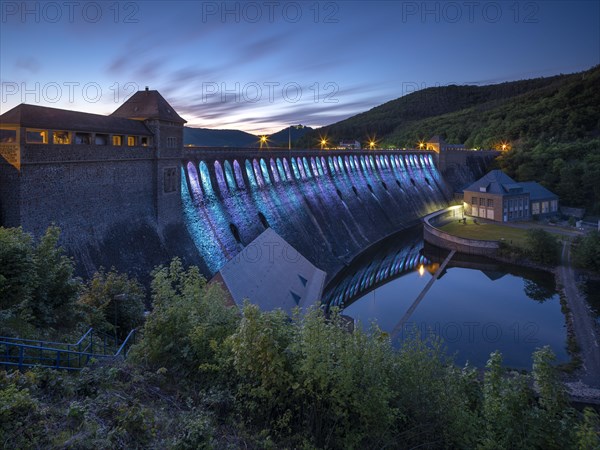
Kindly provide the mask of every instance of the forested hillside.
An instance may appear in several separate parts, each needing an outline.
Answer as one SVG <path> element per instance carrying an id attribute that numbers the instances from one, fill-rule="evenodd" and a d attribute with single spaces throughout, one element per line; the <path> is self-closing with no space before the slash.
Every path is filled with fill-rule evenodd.
<path id="1" fill-rule="evenodd" d="M 500 167 L 517 180 L 537 180 L 558 194 L 565 205 L 586 207 L 591 214 L 600 214 L 600 185 L 597 181 L 600 177 L 600 65 L 582 73 L 519 81 L 487 86 L 450 86 L 425 89 L 392 101 L 338 123 L 316 130 L 305 137 L 303 143 L 310 146 L 320 135 L 327 136 L 329 143 L 351 138 L 365 142 L 368 136 L 376 136 L 381 147 L 415 147 L 419 142 L 439 133 L 448 143 L 465 143 L 468 148 L 497 148 L 503 142 L 508 142 L 510 149 L 498 161 Z"/>

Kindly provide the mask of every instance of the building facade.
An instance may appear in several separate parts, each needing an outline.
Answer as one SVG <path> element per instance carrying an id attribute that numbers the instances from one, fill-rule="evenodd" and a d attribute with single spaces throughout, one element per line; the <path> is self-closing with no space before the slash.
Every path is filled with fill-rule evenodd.
<path id="1" fill-rule="evenodd" d="M 37 237 L 41 236 L 49 225 L 54 224 L 61 228 L 61 242 L 85 267 L 81 272 L 93 272 L 100 264 L 110 267 L 114 261 L 122 261 L 124 267 L 137 258 L 142 244 L 148 249 L 148 265 L 152 264 L 152 254 L 157 262 L 162 262 L 174 246 L 163 233 L 173 236 L 182 229 L 181 208 L 181 159 L 183 155 L 183 128 L 185 122 L 156 90 L 145 90 L 135 93 L 113 113 L 107 116 L 25 104 L 18 105 L 0 116 L 0 226 L 21 228 Z"/>
<path id="2" fill-rule="evenodd" d="M 530 220 L 533 216 L 546 216 L 558 213 L 558 197 L 547 189 L 535 182 L 528 182 L 518 183 L 500 170 L 493 170 L 472 184 L 464 190 L 463 200 L 464 210 L 467 215 L 501 222 Z"/>

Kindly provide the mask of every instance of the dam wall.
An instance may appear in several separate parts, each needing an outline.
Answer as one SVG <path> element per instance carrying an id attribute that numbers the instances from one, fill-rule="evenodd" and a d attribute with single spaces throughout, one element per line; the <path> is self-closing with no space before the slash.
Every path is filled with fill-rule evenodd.
<path id="1" fill-rule="evenodd" d="M 349 263 L 366 247 L 390 235 L 418 224 L 422 216 L 447 206 L 452 193 L 436 168 L 432 152 L 380 151 L 306 151 L 302 152 L 266 151 L 245 154 L 225 151 L 218 154 L 187 151 L 182 170 L 182 193 L 185 223 L 197 248 L 211 273 L 215 273 L 228 260 L 235 256 L 267 227 L 272 228 L 312 263 L 332 276 Z"/>

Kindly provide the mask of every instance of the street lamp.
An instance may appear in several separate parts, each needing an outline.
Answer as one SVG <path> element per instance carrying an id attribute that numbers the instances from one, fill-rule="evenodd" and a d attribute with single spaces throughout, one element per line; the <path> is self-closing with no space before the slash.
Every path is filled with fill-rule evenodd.
<path id="1" fill-rule="evenodd" d="M 322 138 L 320 142 L 321 146 L 321 150 L 323 150 L 324 146 L 326 146 L 327 143 L 327 139 L 323 138 Z"/>
<path id="2" fill-rule="evenodd" d="M 260 135 L 260 149 L 264 148 L 263 147 L 263 145 L 266 145 L 268 139 L 266 135 L 262 135 L 261 137 Z"/>

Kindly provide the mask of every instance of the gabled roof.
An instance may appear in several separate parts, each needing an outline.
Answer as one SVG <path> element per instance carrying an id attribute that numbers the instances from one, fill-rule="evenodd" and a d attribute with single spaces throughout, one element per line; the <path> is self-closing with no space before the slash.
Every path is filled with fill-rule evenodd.
<path id="1" fill-rule="evenodd" d="M 0 116 L 0 124 L 12 124 L 24 127 L 59 130 L 78 131 L 143 135 L 152 135 L 149 129 L 141 122 L 119 117 L 101 115 L 28 104 L 23 103 L 6 112 Z"/>
<path id="2" fill-rule="evenodd" d="M 242 250 L 243 251 L 225 264 L 219 273 L 229 293 L 237 305 L 241 306 L 245 298 L 267 311 L 279 308 L 289 313 L 297 306 L 302 309 L 321 301 L 326 273 L 313 265 L 272 229 L 268 228 Z"/>
<path id="3" fill-rule="evenodd" d="M 500 170 L 492 170 L 481 178 L 466 188 L 464 191 L 477 192 L 483 192 L 497 194 L 507 194 L 512 190 L 521 189 L 520 185 L 516 183 L 513 179 Z M 485 187 L 484 191 L 480 190 Z"/>
<path id="4" fill-rule="evenodd" d="M 180 117 L 177 113 L 158 91 L 145 89 L 147 90 L 137 92 L 122 104 L 117 110 L 112 113 L 112 117 L 120 117 L 139 120 L 152 119 L 156 119 L 180 123 L 186 123 L 187 121 Z"/>
<path id="5" fill-rule="evenodd" d="M 530 200 L 532 201 L 546 199 L 558 199 L 558 196 L 541 185 L 536 182 L 531 181 L 519 183 L 525 191 L 530 193 Z"/>

